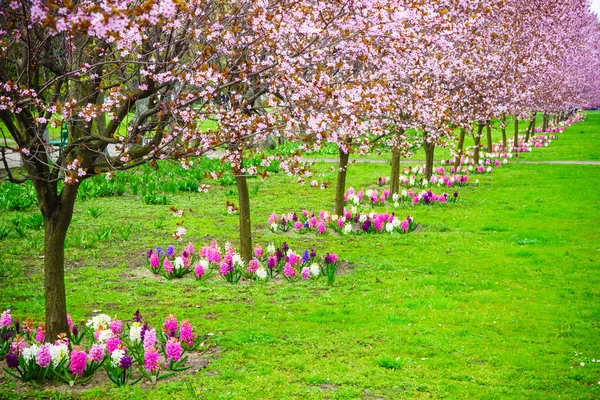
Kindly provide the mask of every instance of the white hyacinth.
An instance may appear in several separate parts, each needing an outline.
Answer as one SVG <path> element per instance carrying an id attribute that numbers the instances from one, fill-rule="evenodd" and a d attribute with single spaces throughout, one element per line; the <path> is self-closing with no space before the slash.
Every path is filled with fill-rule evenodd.
<path id="1" fill-rule="evenodd" d="M 105 314 L 99 314 L 90 320 L 85 324 L 89 327 L 93 328 L 94 331 L 97 331 L 99 329 L 107 329 L 111 320 L 111 317 Z"/>
<path id="2" fill-rule="evenodd" d="M 265 268 L 261 266 L 261 267 L 258 268 L 256 272 L 256 276 L 260 279 L 266 279 L 267 275 L 267 272 Z"/>
<path id="3" fill-rule="evenodd" d="M 134 343 L 141 340 L 141 333 L 142 327 L 140 322 L 135 322 L 131 325 L 129 333 L 130 339 Z"/>
<path id="4" fill-rule="evenodd" d="M 346 223 L 344 227 L 344 233 L 347 234 L 351 233 L 352 229 L 352 224 L 350 223 Z"/>
<path id="5" fill-rule="evenodd" d="M 315 263 L 314 263 L 309 266 L 311 275 L 316 276 L 318 276 L 320 272 L 320 268 L 319 264 Z"/>
<path id="6" fill-rule="evenodd" d="M 22 354 L 23 357 L 26 363 L 37 357 L 38 347 L 36 344 L 32 344 L 31 346 L 23 349 Z"/>
<path id="7" fill-rule="evenodd" d="M 55 367 L 64 359 L 68 359 L 69 357 L 69 350 L 67 344 L 63 343 L 56 345 L 51 345 L 50 348 L 50 353 L 52 362 L 54 367 Z"/>

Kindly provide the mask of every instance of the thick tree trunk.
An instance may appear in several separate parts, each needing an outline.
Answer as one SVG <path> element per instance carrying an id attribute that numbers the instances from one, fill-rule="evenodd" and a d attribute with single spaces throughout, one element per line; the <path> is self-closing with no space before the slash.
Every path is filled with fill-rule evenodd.
<path id="1" fill-rule="evenodd" d="M 506 125 L 506 117 L 507 116 L 503 115 L 501 124 L 503 147 L 503 151 L 507 151 L 507 144 Z"/>
<path id="2" fill-rule="evenodd" d="M 344 200 L 345 190 L 346 176 L 349 158 L 349 153 L 344 152 L 342 148 L 339 148 L 339 159 L 338 174 L 336 192 L 336 204 L 335 209 L 336 215 L 340 216 L 343 215 L 344 209 Z"/>
<path id="3" fill-rule="evenodd" d="M 457 150 L 457 154 L 455 158 L 454 167 L 457 168 L 460 164 L 463 153 L 464 145 L 465 133 L 466 133 L 464 128 L 461 128 L 459 138 Z"/>
<path id="4" fill-rule="evenodd" d="M 66 294 L 64 276 L 64 248 L 66 235 L 72 219 L 74 204 L 78 188 L 77 185 L 66 185 L 60 197 L 55 197 L 55 201 L 49 201 L 51 196 L 40 196 L 47 193 L 48 187 L 37 190 L 40 209 L 44 219 L 45 228 L 44 251 L 44 276 L 45 298 L 46 330 L 45 340 L 52 343 L 56 340 L 59 334 L 69 332 L 66 317 Z"/>
<path id="5" fill-rule="evenodd" d="M 546 113 L 543 114 L 543 119 L 542 132 L 544 133 L 548 130 L 549 120 L 549 115 Z"/>
<path id="6" fill-rule="evenodd" d="M 518 147 L 519 133 L 519 122 L 518 117 L 519 116 L 515 115 L 514 128 L 514 140 L 513 147 L 516 148 Z"/>
<path id="7" fill-rule="evenodd" d="M 477 166 L 479 164 L 480 154 L 481 140 L 483 131 L 485 124 L 481 123 L 478 123 L 478 127 L 477 132 L 474 138 L 474 162 Z"/>
<path id="8" fill-rule="evenodd" d="M 491 127 L 490 122 L 491 121 L 487 120 L 485 125 L 486 129 L 487 141 L 487 149 L 488 153 L 492 153 L 494 149 L 493 148 L 493 143 Z"/>
<path id="9" fill-rule="evenodd" d="M 395 194 L 399 192 L 399 186 L 400 164 L 401 152 L 399 147 L 395 146 L 392 150 L 391 171 L 390 194 L 391 195 Z"/>
<path id="10" fill-rule="evenodd" d="M 251 229 L 250 208 L 249 195 L 246 175 L 241 173 L 236 173 L 235 179 L 237 187 L 239 204 L 240 239 L 240 256 L 247 264 L 252 258 L 252 234 Z"/>
<path id="11" fill-rule="evenodd" d="M 424 140 L 424 144 L 426 157 L 426 166 L 425 173 L 427 181 L 429 181 L 433 173 L 434 157 L 435 144 L 434 143 L 430 143 L 426 140 Z"/>

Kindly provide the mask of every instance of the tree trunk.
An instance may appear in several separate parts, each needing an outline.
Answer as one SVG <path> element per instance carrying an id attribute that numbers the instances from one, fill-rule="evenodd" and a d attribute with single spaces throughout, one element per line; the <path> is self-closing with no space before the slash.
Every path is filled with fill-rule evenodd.
<path id="1" fill-rule="evenodd" d="M 433 173 L 434 157 L 435 144 L 434 143 L 430 143 L 426 140 L 424 140 L 424 144 L 426 157 L 426 166 L 425 173 L 427 181 L 429 181 Z"/>
<path id="2" fill-rule="evenodd" d="M 392 150 L 391 171 L 390 194 L 392 196 L 399 192 L 399 186 L 400 164 L 401 152 L 399 147 L 395 146 Z"/>
<path id="3" fill-rule="evenodd" d="M 68 332 L 68 327 L 66 317 L 67 310 L 66 305 L 66 294 L 64 276 L 64 249 L 66 235 L 72 219 L 74 204 L 79 184 L 75 185 L 65 185 L 60 197 L 55 197 L 55 201 L 48 201 L 49 197 L 41 196 L 41 193 L 47 194 L 48 187 L 37 190 L 41 213 L 44 219 L 45 232 L 44 241 L 44 273 L 46 330 L 45 341 L 52 343 L 56 340 L 59 334 Z"/>
<path id="4" fill-rule="evenodd" d="M 240 238 L 240 256 L 247 264 L 252 258 L 252 234 L 251 229 L 250 208 L 249 195 L 246 175 L 239 172 L 235 176 L 238 194 L 239 206 Z"/>
<path id="5" fill-rule="evenodd" d="M 465 133 L 465 129 L 461 127 L 458 145 L 456 159 L 455 157 L 454 167 L 457 168 L 460 164 L 463 153 L 464 145 Z"/>
<path id="6" fill-rule="evenodd" d="M 346 176 L 349 158 L 349 153 L 344 151 L 342 148 L 339 148 L 339 159 L 338 174 L 336 192 L 336 204 L 335 209 L 336 215 L 340 216 L 343 215 L 344 209 L 344 202 L 345 188 Z"/>
<path id="7" fill-rule="evenodd" d="M 530 137 L 534 135 L 535 131 L 535 129 L 536 117 L 537 113 L 534 113 L 532 118 L 529 124 L 526 135 L 525 142 L 529 142 Z"/>
<path id="8" fill-rule="evenodd" d="M 503 115 L 501 125 L 502 135 L 503 147 L 503 151 L 506 152 L 507 150 L 507 144 L 506 125 L 506 117 L 507 116 Z"/>
<path id="9" fill-rule="evenodd" d="M 514 128 L 514 140 L 513 147 L 516 148 L 518 147 L 519 131 L 519 122 L 518 117 L 519 116 L 515 115 Z"/>
<path id="10" fill-rule="evenodd" d="M 493 153 L 494 149 L 493 148 L 493 144 L 492 133 L 491 129 L 490 120 L 487 120 L 485 125 L 486 129 L 487 139 L 487 149 L 488 153 Z"/>
<path id="11" fill-rule="evenodd" d="M 474 138 L 474 161 L 475 165 L 479 165 L 480 153 L 480 148 L 482 135 L 485 124 L 481 123 L 478 123 L 478 127 L 477 132 Z"/>
<path id="12" fill-rule="evenodd" d="M 543 119 L 542 132 L 544 133 L 547 131 L 549 122 L 549 117 L 547 113 L 544 113 L 543 115 Z"/>

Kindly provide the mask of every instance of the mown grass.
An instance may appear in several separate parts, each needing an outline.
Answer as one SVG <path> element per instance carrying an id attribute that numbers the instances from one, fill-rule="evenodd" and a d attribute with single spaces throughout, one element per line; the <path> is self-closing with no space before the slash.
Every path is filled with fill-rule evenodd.
<path id="1" fill-rule="evenodd" d="M 339 236 L 279 235 L 267 231 L 266 221 L 270 212 L 333 209 L 334 188 L 319 190 L 295 184 L 295 179 L 280 175 L 264 181 L 250 180 L 254 241 L 260 243 L 287 241 L 295 250 L 314 246 L 318 251 L 336 251 L 350 266 L 331 288 L 323 281 L 292 284 L 270 283 L 232 286 L 217 278 L 201 284 L 189 279 L 166 281 L 143 274 L 143 253 L 152 246 L 169 244 L 177 222 L 185 219 L 189 239 L 199 246 L 214 240 L 237 242 L 237 216 L 226 214 L 225 200 L 237 202 L 235 189 L 212 187 L 211 192 L 169 195 L 172 205 L 189 211 L 180 219 L 174 218 L 168 206 L 147 206 L 129 194 L 121 198 L 101 198 L 78 202 L 66 249 L 68 307 L 75 320 L 88 319 L 95 309 L 127 319 L 137 308 L 155 325 L 169 312 L 190 320 L 203 333 L 213 333 L 211 341 L 222 351 L 205 370 L 157 385 L 125 388 L 100 387 L 76 394 L 81 398 L 205 398 L 214 399 L 281 398 L 540 398 L 600 398 L 600 364 L 590 360 L 600 358 L 600 276 L 597 272 L 600 258 L 600 165 L 537 165 L 512 163 L 479 177 L 479 185 L 459 189 L 459 203 L 397 210 L 401 217 L 410 213 L 425 229 L 410 235 Z M 21 317 L 31 315 L 41 321 L 43 314 L 40 231 L 29 229 L 25 240 L 13 233 L 1 242 L 0 266 L 12 266 L 0 282 L 0 305 Z M 573 126 L 549 147 L 524 155 L 522 159 L 594 159 L 600 148 L 600 113 L 589 113 L 587 121 Z M 379 176 L 390 175 L 386 164 L 355 164 L 349 170 L 348 185 L 357 188 L 373 186 Z M 48 397 L 53 395 L 31 386 L 27 393 L 16 392 L 11 382 L 0 385 L 0 397 Z M 113 227 L 112 237 L 96 241 L 85 248 L 76 237 L 97 235 Z M 321 179 L 335 181 L 334 165 L 320 162 Z M 132 223 L 132 235 L 125 241 L 115 232 L 125 224 Z M 1 214 L 0 225 L 19 213 L 11 212 Z M 88 213 L 89 208 L 102 210 L 96 219 Z"/>

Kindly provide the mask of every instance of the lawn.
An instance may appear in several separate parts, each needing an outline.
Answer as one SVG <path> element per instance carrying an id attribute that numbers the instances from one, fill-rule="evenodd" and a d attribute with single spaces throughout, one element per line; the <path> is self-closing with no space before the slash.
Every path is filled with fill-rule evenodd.
<path id="1" fill-rule="evenodd" d="M 332 287 L 323 280 L 293 283 L 274 282 L 231 285 L 216 277 L 203 283 L 187 278 L 168 281 L 151 275 L 143 268 L 146 250 L 172 243 L 172 233 L 183 218 L 188 231 L 186 238 L 198 248 L 213 241 L 237 243 L 237 216 L 226 213 L 225 201 L 238 202 L 234 186 L 212 187 L 208 193 L 169 194 L 169 205 L 146 205 L 128 191 L 124 196 L 78 201 L 66 248 L 67 306 L 75 321 L 90 319 L 95 309 L 127 320 L 138 308 L 145 318 L 158 326 L 169 312 L 191 321 L 206 337 L 208 366 L 152 387 L 147 384 L 118 389 L 108 385 L 63 393 L 61 398 L 152 399 L 179 398 L 227 399 L 290 398 L 315 399 L 396 398 L 600 398 L 600 372 L 600 354 L 600 227 L 600 165 L 537 165 L 512 162 L 476 179 L 480 183 L 459 189 L 458 203 L 395 208 L 400 218 L 410 214 L 422 227 L 414 233 L 351 236 L 271 233 L 266 220 L 272 212 L 333 210 L 335 187 L 320 190 L 296 184 L 293 178 L 280 174 L 263 181 L 249 180 L 255 244 L 286 241 L 298 251 L 313 247 L 320 252 L 335 251 L 346 264 Z M 14 231 L 3 241 L 0 256 L 0 309 L 12 308 L 15 317 L 43 320 L 42 231 L 29 230 L 22 239 Z M 598 160 L 600 153 L 600 112 L 589 112 L 586 121 L 573 125 L 547 148 L 535 149 L 518 160 Z M 36 398 L 57 397 L 52 386 L 17 385 L 0 374 L 0 398 Z M 389 176 L 389 165 L 351 164 L 346 184 L 358 188 L 374 187 L 378 176 Z M 334 164 L 317 163 L 322 179 L 335 182 L 336 170 Z M 1 213 L 0 225 L 35 210 Z M 182 218 L 172 217 L 171 205 L 188 211 Z M 132 234 L 124 241 L 119 232 L 130 223 Z"/>

